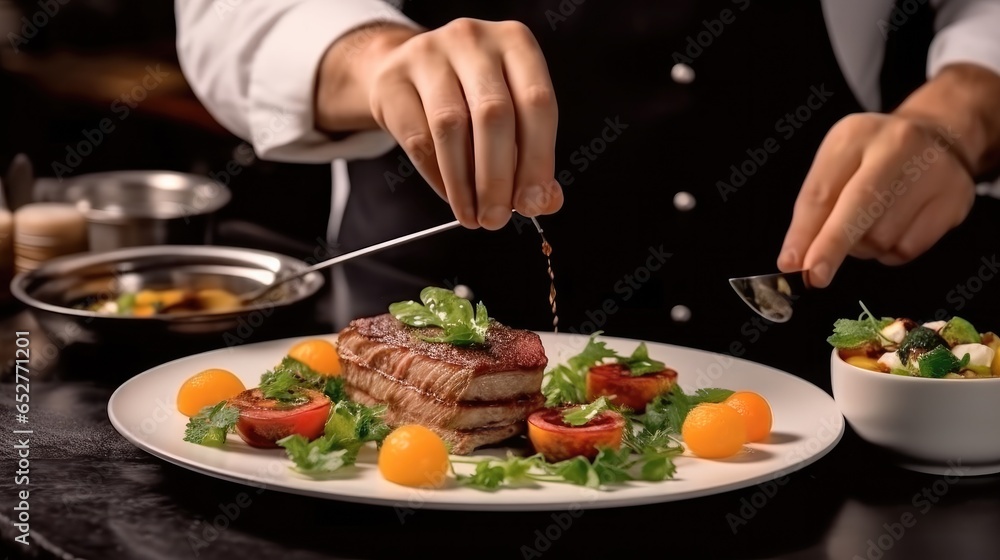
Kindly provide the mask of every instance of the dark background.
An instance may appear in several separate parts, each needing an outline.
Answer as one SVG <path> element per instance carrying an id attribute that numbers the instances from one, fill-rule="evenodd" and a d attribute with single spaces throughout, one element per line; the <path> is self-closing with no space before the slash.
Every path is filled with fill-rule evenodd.
<path id="1" fill-rule="evenodd" d="M 72 174 L 130 168 L 219 173 L 235 158 L 244 170 L 229 181 L 234 201 L 221 211 L 219 243 L 268 249 L 307 259 L 326 230 L 330 191 L 330 166 L 273 163 L 245 157 L 244 142 L 221 128 L 193 96 L 177 65 L 172 7 L 170 0 L 71 0 L 16 54 L 4 46 L 0 65 L 0 175 L 17 152 L 28 154 L 38 176 L 53 176 L 52 163 L 66 159 L 66 149 L 111 113 L 112 100 L 145 76 L 147 64 L 168 70 L 168 78 L 82 162 Z M 107 422 L 106 399 L 122 380 L 163 359 L 143 349 L 121 349 L 121 355 L 85 356 L 56 365 L 40 379 L 38 409 L 52 437 L 39 443 L 37 473 L 45 485 L 31 504 L 39 514 L 33 527 L 55 545 L 30 549 L 33 557 L 56 558 L 65 550 L 85 558 L 194 557 L 183 538 L 246 487 L 216 480 L 151 458 L 122 439 Z M 589 514 L 546 557 L 592 557 L 596 552 L 625 556 L 652 549 L 657 557 L 740 557 L 843 558 L 866 551 L 866 539 L 879 537 L 883 526 L 914 510 L 911 497 L 939 480 L 897 469 L 850 432 L 830 457 L 801 472 L 736 536 L 723 520 L 759 491 L 755 488 L 689 502 Z M 849 260 L 832 290 L 818 295 L 817 306 L 790 325 L 763 325 L 735 297 L 717 302 L 735 318 L 709 339 L 676 337 L 668 340 L 725 352 L 735 340 L 748 349 L 744 357 L 795 372 L 829 391 L 827 332 L 835 317 L 855 316 L 859 297 L 880 314 L 909 314 L 916 319 L 931 319 L 939 312 L 964 315 L 983 330 L 1000 329 L 997 282 L 981 281 L 971 300 L 952 290 L 978 276 L 980 256 L 990 261 L 997 249 L 997 200 L 981 199 L 969 220 L 916 263 L 888 271 L 876 264 Z M 534 530 L 549 525 L 548 514 L 483 514 L 470 521 L 469 515 L 423 511 L 402 526 L 391 509 L 349 505 L 267 491 L 202 557 L 397 557 L 419 551 L 450 557 L 470 550 L 483 557 L 520 557 L 519 544 L 532 542 Z M 948 494 L 886 558 L 946 557 L 955 558 L 996 558 L 996 520 L 1000 518 L 996 476 L 948 485 Z M 924 10 L 889 42 L 884 85 L 888 110 L 922 81 L 931 14 Z M 22 11 L 1 19 L 21 33 L 21 17 L 39 11 L 36 1 L 0 2 L 0 9 Z M 609 334 L 666 338 L 655 332 L 632 332 L 629 325 L 610 322 Z M 775 256 L 764 250 L 757 267 L 733 274 L 770 271 Z M 3 322 L 3 349 L 26 316 Z M 769 231 L 784 228 L 784 209 L 765 218 Z M 10 512 L 11 481 L 3 479 L 1 514 Z M 0 550 L 10 549 L 10 526 L 0 518 Z M 818 145 L 823 133 L 818 123 L 807 141 Z M 4 384 L 4 408 L 10 408 L 9 383 Z M 721 226 L 720 235 L 747 235 Z M 12 462 L 4 458 L 0 470 L 11 473 Z M 6 318 L 20 309 L 4 309 Z M 1 445 L 11 447 L 6 432 Z"/>

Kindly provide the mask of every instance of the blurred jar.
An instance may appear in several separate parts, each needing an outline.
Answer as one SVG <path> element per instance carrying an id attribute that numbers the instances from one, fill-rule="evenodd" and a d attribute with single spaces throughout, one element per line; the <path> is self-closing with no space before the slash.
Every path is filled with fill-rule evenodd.
<path id="1" fill-rule="evenodd" d="M 55 203 L 32 203 L 19 208 L 13 215 L 13 233 L 14 270 L 19 273 L 33 270 L 46 261 L 57 257 L 86 251 L 88 246 L 87 235 L 87 223 L 83 213 L 71 204 Z"/>
<path id="2" fill-rule="evenodd" d="M 13 222 L 13 216 L 7 209 L 0 209 L 0 303 L 6 303 L 12 299 L 10 291 L 10 283 L 14 275 Z"/>

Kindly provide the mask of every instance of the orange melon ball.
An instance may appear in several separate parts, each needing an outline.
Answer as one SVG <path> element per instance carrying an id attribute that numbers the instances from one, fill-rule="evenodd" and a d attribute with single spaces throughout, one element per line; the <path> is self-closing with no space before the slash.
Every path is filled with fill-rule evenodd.
<path id="1" fill-rule="evenodd" d="M 341 366 L 339 356 L 334 345 L 328 341 L 320 339 L 308 339 L 297 344 L 289 351 L 288 356 L 305 364 L 318 373 L 325 376 L 338 376 L 341 372 Z"/>
<path id="2" fill-rule="evenodd" d="M 426 427 L 418 425 L 405 425 L 396 429 L 386 437 L 379 452 L 378 463 L 379 471 L 386 480 L 405 486 L 433 488 L 442 486 L 447 476 L 450 466 L 450 462 L 446 445 L 438 435 Z"/>
<path id="3" fill-rule="evenodd" d="M 213 368 L 201 372 L 191 377 L 183 383 L 177 395 L 177 410 L 186 416 L 191 417 L 195 415 L 203 408 L 207 406 L 213 406 L 224 400 L 234 397 L 246 389 L 242 381 L 234 374 L 226 370 Z"/>
<path id="4" fill-rule="evenodd" d="M 771 407 L 766 399 L 758 393 L 746 391 L 735 392 L 723 402 L 740 413 L 746 424 L 747 442 L 761 442 L 768 437 L 771 431 L 773 419 Z"/>
<path id="5" fill-rule="evenodd" d="M 729 457 L 739 452 L 746 441 L 746 425 L 742 416 L 732 407 L 719 403 L 706 403 L 697 406 L 689 412 L 682 426 L 682 435 L 685 445 L 691 452 L 700 457 L 714 459 Z"/>

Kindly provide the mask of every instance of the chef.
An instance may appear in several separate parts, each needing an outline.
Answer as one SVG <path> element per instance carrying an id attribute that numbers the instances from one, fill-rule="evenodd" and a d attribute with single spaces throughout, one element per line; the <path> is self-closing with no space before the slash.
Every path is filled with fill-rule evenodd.
<path id="1" fill-rule="evenodd" d="M 549 282 L 538 234 L 526 217 L 537 216 L 552 246 L 560 331 L 640 337 L 711 349 L 782 365 L 781 349 L 798 343 L 819 350 L 834 318 L 858 315 L 858 298 L 887 315 L 955 313 L 947 291 L 990 259 L 992 199 L 976 201 L 976 182 L 993 178 L 1000 152 L 1000 7 L 996 0 L 819 1 L 681 0 L 669 2 L 549 0 L 515 2 L 332 0 L 177 0 L 178 46 L 182 67 L 199 97 L 222 124 L 251 143 L 261 159 L 334 164 L 330 237 L 345 252 L 457 218 L 467 226 L 353 263 L 333 272 L 337 327 L 352 317 L 383 312 L 392 301 L 415 298 L 424 285 L 454 287 L 486 303 L 492 316 L 517 327 L 550 329 Z M 726 282 L 732 276 L 771 272 L 805 269 L 816 288 L 837 285 L 787 326 L 768 323 L 744 308 Z M 983 289 L 969 307 L 984 305 L 995 290 Z M 276 195 L 294 196 L 295 185 L 274 185 Z"/>

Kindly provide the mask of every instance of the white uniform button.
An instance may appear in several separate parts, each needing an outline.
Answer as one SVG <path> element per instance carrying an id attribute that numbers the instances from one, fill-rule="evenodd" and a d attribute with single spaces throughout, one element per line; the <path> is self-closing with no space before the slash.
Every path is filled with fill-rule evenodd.
<path id="1" fill-rule="evenodd" d="M 457 284 L 453 290 L 456 296 L 464 299 L 471 300 L 475 297 L 471 289 L 467 286 L 463 284 Z"/>
<path id="2" fill-rule="evenodd" d="M 680 211 L 690 211 L 695 207 L 696 203 L 695 197 L 690 193 L 685 191 L 681 191 L 676 193 L 673 199 L 673 203 L 676 209 Z"/>
<path id="3" fill-rule="evenodd" d="M 695 78 L 695 72 L 691 67 L 683 63 L 676 63 L 671 69 L 671 77 L 676 83 L 683 84 L 689 84 L 693 82 Z"/>
<path id="4" fill-rule="evenodd" d="M 681 323 L 686 322 L 691 318 L 691 310 L 687 306 L 681 305 L 676 305 L 671 309 L 670 314 L 673 321 Z"/>

